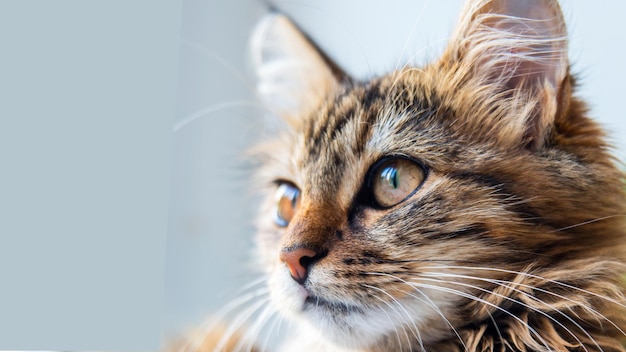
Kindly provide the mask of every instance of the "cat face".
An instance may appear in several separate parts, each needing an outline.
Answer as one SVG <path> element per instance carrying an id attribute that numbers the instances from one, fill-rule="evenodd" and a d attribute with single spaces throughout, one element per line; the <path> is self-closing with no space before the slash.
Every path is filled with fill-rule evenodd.
<path id="1" fill-rule="evenodd" d="M 259 217 L 258 252 L 268 276 L 271 300 L 284 313 L 301 322 L 309 330 L 337 346 L 356 348 L 428 344 L 455 335 L 467 344 L 467 329 L 484 326 L 483 332 L 498 326 L 505 332 L 515 328 L 528 332 L 523 344 L 541 348 L 551 332 L 536 333 L 521 312 L 528 311 L 551 324 L 561 319 L 551 318 L 559 308 L 551 303 L 556 295 L 546 288 L 552 280 L 584 282 L 609 267 L 597 260 L 621 257 L 623 231 L 614 232 L 624 221 L 610 216 L 623 210 L 624 204 L 619 173 L 611 163 L 600 129 L 584 115 L 584 106 L 570 94 L 574 83 L 568 71 L 564 22 L 557 3 L 552 1 L 473 1 L 468 4 L 450 44 L 441 59 L 423 68 L 405 68 L 367 82 L 355 82 L 344 75 L 282 15 L 272 15 L 257 31 L 259 95 L 281 119 L 275 122 L 274 137 L 256 150 L 265 161 L 258 174 L 265 198 Z M 563 319 L 573 344 L 587 338 L 567 320 Z M 528 294 L 533 290 L 550 291 L 536 301 Z M 576 289 L 570 301 L 583 302 Z"/>

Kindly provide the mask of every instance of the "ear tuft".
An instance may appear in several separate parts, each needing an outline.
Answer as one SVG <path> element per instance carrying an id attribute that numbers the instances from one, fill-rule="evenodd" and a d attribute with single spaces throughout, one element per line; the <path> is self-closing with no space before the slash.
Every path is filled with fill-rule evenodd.
<path id="1" fill-rule="evenodd" d="M 530 114 L 517 116 L 524 121 L 509 121 L 514 125 L 526 127 L 521 134 L 525 143 L 536 148 L 542 145 L 555 119 L 558 108 L 560 91 L 568 74 L 567 45 L 567 36 L 565 24 L 560 8 L 556 0 L 475 0 L 469 2 L 464 11 L 458 28 L 448 50 L 448 57 L 461 62 L 464 74 L 468 75 L 470 80 L 495 87 L 499 96 L 516 96 L 527 100 L 527 104 L 535 104 Z"/>

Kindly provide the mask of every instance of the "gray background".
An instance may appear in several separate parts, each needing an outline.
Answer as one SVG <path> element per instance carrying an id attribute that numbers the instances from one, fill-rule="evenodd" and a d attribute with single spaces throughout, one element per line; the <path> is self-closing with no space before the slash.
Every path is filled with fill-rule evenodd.
<path id="1" fill-rule="evenodd" d="M 99 350 L 157 350 L 159 346 L 171 152 L 171 127 L 174 120 L 181 1 L 123 0 L 66 0 L 44 1 L 2 0 L 0 7 L 0 349 Z"/>
<path id="2" fill-rule="evenodd" d="M 254 215 L 254 204 L 250 199 L 246 179 L 249 173 L 240 155 L 244 147 L 257 136 L 262 111 L 253 105 L 254 82 L 246 65 L 246 47 L 249 34 L 254 24 L 263 13 L 264 6 L 255 1 L 184 0 L 178 95 L 177 130 L 174 134 L 172 193 L 168 231 L 164 336 L 169 336 L 200 323 L 212 312 L 223 305 L 238 288 L 255 277 L 250 269 L 253 230 L 250 224 Z M 418 64 L 438 56 L 459 15 L 462 1 L 374 0 L 346 1 L 327 0 L 311 1 L 277 1 L 273 4 L 289 14 L 347 71 L 357 77 L 364 78 L 389 71 L 413 56 Z M 570 56 L 575 72 L 581 73 L 579 94 L 587 99 L 592 109 L 591 114 L 605 124 L 613 142 L 620 147 L 619 155 L 624 158 L 626 124 L 621 114 L 626 80 L 623 17 L 626 12 L 626 2 L 608 1 L 599 6 L 595 1 L 563 1 L 563 6 L 570 33 Z"/>

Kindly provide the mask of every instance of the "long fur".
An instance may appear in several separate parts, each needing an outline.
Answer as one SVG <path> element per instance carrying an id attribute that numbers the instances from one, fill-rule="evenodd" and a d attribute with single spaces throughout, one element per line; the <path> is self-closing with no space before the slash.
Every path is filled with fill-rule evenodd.
<path id="1" fill-rule="evenodd" d="M 586 106 L 574 93 L 576 85 L 567 62 L 567 36 L 558 3 L 549 0 L 521 2 L 470 0 L 447 50 L 439 60 L 422 68 L 407 67 L 367 82 L 352 81 L 330 66 L 321 52 L 315 59 L 322 76 L 309 66 L 299 77 L 327 90 L 324 95 L 290 91 L 291 107 L 303 106 L 300 116 L 282 116 L 271 137 L 252 151 L 261 164 L 256 179 L 260 195 L 265 199 L 259 211 L 256 255 L 263 267 L 259 305 L 244 310 L 231 332 L 245 325 L 241 318 L 260 312 L 249 338 L 290 321 L 299 328 L 285 340 L 284 350 L 335 351 L 621 351 L 626 321 L 623 278 L 626 256 L 626 200 L 622 172 L 617 168 L 599 125 L 589 118 Z M 372 165 L 387 156 L 410 158 L 428 167 L 426 181 L 407 200 L 387 209 L 373 208 L 361 200 Z M 274 223 L 276 183 L 287 182 L 301 189 L 301 204 L 290 224 L 283 229 Z M 284 251 L 306 246 L 324 253 L 309 269 L 305 283 L 294 282 L 280 254 Z M 304 35 L 291 31 L 290 40 L 316 50 Z M 249 349 L 248 342 L 233 345 L 231 333 L 221 336 L 221 345 Z M 298 31 L 281 15 L 274 30 Z M 268 99 L 281 99 L 279 84 Z M 219 346 L 204 340 L 204 351 Z M 286 50 L 277 50 L 287 55 L 300 55 Z M 272 82 L 282 82 L 280 76 L 270 78 Z"/>

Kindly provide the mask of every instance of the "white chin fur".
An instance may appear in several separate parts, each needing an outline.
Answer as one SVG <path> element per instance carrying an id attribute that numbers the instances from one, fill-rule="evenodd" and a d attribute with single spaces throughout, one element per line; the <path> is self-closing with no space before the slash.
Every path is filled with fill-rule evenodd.
<path id="1" fill-rule="evenodd" d="M 295 282 L 290 276 L 288 270 L 285 268 L 279 267 L 270 275 L 268 283 L 270 290 L 270 297 L 273 302 L 279 309 L 283 313 L 289 317 L 296 318 L 301 314 L 307 294 L 306 290 Z"/>
<path id="2" fill-rule="evenodd" d="M 311 341 L 312 346 L 319 347 L 319 351 L 333 350 L 338 352 L 340 347 L 347 350 L 367 348 L 373 346 L 384 336 L 392 335 L 396 336 L 396 328 L 403 337 L 406 332 L 412 339 L 416 333 L 415 325 L 419 328 L 434 312 L 423 303 L 413 300 L 407 304 L 403 304 L 404 309 L 391 303 L 387 306 L 381 302 L 381 307 L 362 307 L 364 311 L 344 312 L 334 314 L 326 309 L 309 307 L 305 310 L 305 301 L 308 296 L 308 292 L 291 278 L 286 268 L 278 267 L 270 277 L 269 282 L 271 299 L 281 312 L 291 319 L 297 326 L 296 335 L 292 340 L 305 341 Z"/>

